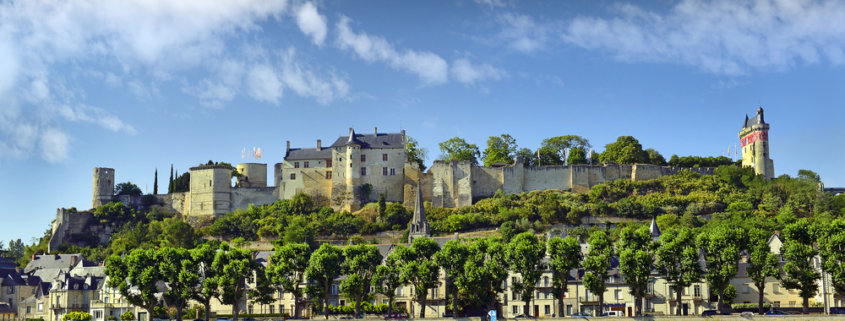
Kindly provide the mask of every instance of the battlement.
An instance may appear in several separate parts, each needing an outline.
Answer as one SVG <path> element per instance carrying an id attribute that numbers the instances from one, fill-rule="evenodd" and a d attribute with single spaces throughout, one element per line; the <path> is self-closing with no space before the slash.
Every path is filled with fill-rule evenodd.
<path id="1" fill-rule="evenodd" d="M 192 167 L 191 166 L 190 171 L 202 170 L 211 169 L 225 169 L 230 171 L 235 169 L 233 167 L 226 165 L 202 165 L 200 166 Z"/>

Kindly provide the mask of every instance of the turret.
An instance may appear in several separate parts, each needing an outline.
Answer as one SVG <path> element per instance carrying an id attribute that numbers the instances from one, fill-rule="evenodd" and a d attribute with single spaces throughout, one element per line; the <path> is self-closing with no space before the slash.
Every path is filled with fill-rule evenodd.
<path id="1" fill-rule="evenodd" d="M 115 182 L 114 169 L 110 168 L 94 168 L 93 173 L 93 190 L 92 209 L 109 203 L 114 195 L 114 188 Z"/>
<path id="2" fill-rule="evenodd" d="M 417 183 L 413 217 L 409 225 L 409 236 L 408 240 L 411 244 L 415 238 L 422 237 L 430 237 L 430 226 L 426 219 L 424 204 L 422 196 L 422 187 L 421 182 L 418 178 Z"/>
<path id="3" fill-rule="evenodd" d="M 750 118 L 746 115 L 746 120 L 743 127 L 739 133 L 739 136 L 742 148 L 742 167 L 752 167 L 757 175 L 762 175 L 768 180 L 774 179 L 774 171 L 773 160 L 770 158 L 768 132 L 771 126 L 764 121 L 764 112 L 761 106 L 754 117 Z"/>

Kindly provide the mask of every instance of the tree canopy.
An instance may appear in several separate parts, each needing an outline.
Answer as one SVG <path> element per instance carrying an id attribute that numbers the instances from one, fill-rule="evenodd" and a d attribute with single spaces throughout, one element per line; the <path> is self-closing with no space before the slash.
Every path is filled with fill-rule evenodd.
<path id="1" fill-rule="evenodd" d="M 490 136 L 487 141 L 487 147 L 484 152 L 484 166 L 490 166 L 496 163 L 503 163 L 512 164 L 514 161 L 518 147 L 515 139 L 511 136 L 507 134 L 503 134 L 500 136 Z"/>
<path id="2" fill-rule="evenodd" d="M 648 152 L 644 151 L 638 140 L 631 136 L 620 136 L 616 141 L 605 146 L 605 151 L 600 154 L 599 158 L 602 163 L 607 162 L 613 162 L 619 164 L 645 164 L 649 163 L 649 156 Z"/>
<path id="3" fill-rule="evenodd" d="M 480 157 L 479 148 L 474 144 L 468 144 L 463 138 L 455 137 L 438 144 L 442 153 L 438 158 L 439 160 L 448 161 L 468 161 L 475 165 L 479 164 L 478 158 Z"/>

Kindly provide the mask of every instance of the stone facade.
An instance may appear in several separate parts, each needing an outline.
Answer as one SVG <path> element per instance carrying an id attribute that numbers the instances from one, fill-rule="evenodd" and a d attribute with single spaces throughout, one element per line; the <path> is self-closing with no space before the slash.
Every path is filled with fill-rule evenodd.
<path id="1" fill-rule="evenodd" d="M 93 190 L 92 209 L 101 206 L 110 202 L 114 194 L 115 179 L 114 169 L 108 168 L 94 168 L 93 173 Z"/>
<path id="2" fill-rule="evenodd" d="M 742 167 L 752 167 L 757 175 L 764 175 L 767 180 L 775 178 L 773 161 L 770 157 L 768 133 L 770 125 L 764 122 L 764 112 L 761 106 L 757 111 L 756 117 L 750 118 L 746 115 L 746 119 L 743 127 L 739 133 L 742 149 Z"/>

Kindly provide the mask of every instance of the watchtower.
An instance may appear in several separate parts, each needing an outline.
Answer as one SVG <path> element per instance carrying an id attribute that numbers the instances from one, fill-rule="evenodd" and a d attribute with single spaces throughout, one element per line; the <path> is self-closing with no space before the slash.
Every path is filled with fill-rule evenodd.
<path id="1" fill-rule="evenodd" d="M 93 187 L 92 208 L 96 208 L 110 202 L 114 195 L 114 184 L 115 182 L 114 169 L 110 168 L 93 168 Z"/>
<path id="2" fill-rule="evenodd" d="M 231 180 L 233 168 L 227 165 L 203 165 L 190 168 L 191 173 L 190 192 L 190 215 L 211 215 L 218 217 L 223 215 L 230 211 L 232 199 L 231 192 Z"/>
<path id="3" fill-rule="evenodd" d="M 758 108 L 756 116 L 749 118 L 746 114 L 746 118 L 743 127 L 739 133 L 742 149 L 742 167 L 752 167 L 757 175 L 764 175 L 768 181 L 774 178 L 774 170 L 773 161 L 770 157 L 769 148 L 768 132 L 771 126 L 764 121 L 764 112 L 762 107 Z"/>

